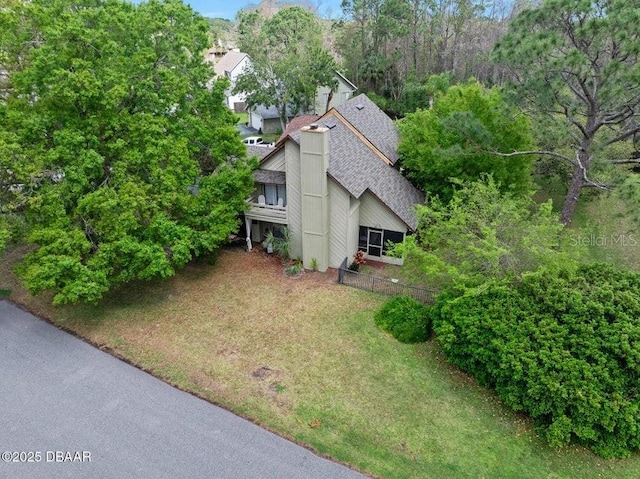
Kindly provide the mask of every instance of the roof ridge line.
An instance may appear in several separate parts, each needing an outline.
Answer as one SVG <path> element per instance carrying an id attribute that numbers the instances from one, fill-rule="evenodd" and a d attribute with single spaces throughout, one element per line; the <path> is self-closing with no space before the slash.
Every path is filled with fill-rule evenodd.
<path id="1" fill-rule="evenodd" d="M 330 114 L 333 114 L 359 138 L 378 156 L 388 165 L 393 166 L 393 162 L 380 150 L 363 134 L 340 113 L 333 107 L 317 120 L 320 121 Z"/>

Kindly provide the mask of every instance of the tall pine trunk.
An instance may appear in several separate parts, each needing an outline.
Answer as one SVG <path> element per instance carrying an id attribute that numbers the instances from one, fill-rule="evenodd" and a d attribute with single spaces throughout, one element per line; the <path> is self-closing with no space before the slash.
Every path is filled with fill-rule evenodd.
<path id="1" fill-rule="evenodd" d="M 577 155 L 578 163 L 575 165 L 567 193 L 560 216 L 560 220 L 563 225 L 568 225 L 571 221 L 575 212 L 585 181 L 586 173 L 592 160 L 587 148 L 582 147 L 578 151 Z"/>

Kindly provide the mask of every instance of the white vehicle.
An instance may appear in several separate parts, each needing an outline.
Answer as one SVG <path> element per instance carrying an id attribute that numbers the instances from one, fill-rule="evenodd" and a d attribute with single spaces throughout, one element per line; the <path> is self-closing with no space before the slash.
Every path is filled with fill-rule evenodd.
<path id="1" fill-rule="evenodd" d="M 243 139 L 242 142 L 248 145 L 255 145 L 264 144 L 263 139 L 262 137 L 252 136 L 253 137 L 248 137 Z"/>
<path id="2" fill-rule="evenodd" d="M 242 142 L 248 145 L 269 147 L 275 145 L 272 143 L 266 143 L 264 142 L 262 137 L 254 136 L 251 137 L 243 138 Z"/>

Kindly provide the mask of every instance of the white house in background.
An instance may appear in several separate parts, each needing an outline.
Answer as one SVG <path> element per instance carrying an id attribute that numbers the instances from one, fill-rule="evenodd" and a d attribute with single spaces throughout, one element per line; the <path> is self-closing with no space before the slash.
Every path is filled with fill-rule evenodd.
<path id="1" fill-rule="evenodd" d="M 298 128 L 283 136 L 272 151 L 261 158 L 259 168 L 254 174 L 256 189 L 254 196 L 248 200 L 249 208 L 245 213 L 245 225 L 249 243 L 263 241 L 268 231 L 276 234 L 285 225 L 290 231 L 292 257 L 302 257 L 305 269 L 316 265 L 320 271 L 339 266 L 345 258 L 351 259 L 358 250 L 364 251 L 367 258 L 400 264 L 401 260 L 386 255 L 388 242 L 399 243 L 418 226 L 413 205 L 424 202 L 424 194 L 411 185 L 395 166 L 398 159 L 398 132 L 392 120 L 364 95 L 360 95 L 332 109 L 319 118 L 308 117 L 313 123 Z"/>
<path id="2" fill-rule="evenodd" d="M 238 76 L 245 72 L 250 63 L 249 55 L 238 51 L 229 51 L 216 61 L 213 66 L 215 72 L 217 77 L 227 77 L 230 81 L 230 87 L 225 94 L 227 106 L 237 112 L 244 111 L 246 107 L 245 100 L 246 96 L 242 93 L 232 94 L 232 91 Z"/>
<path id="3" fill-rule="evenodd" d="M 324 114 L 332 108 L 336 107 L 344 103 L 353 97 L 358 88 L 342 74 L 336 71 L 335 79 L 337 80 L 337 88 L 333 92 L 331 88 L 326 86 L 318 87 L 315 98 L 314 106 L 316 114 Z"/>

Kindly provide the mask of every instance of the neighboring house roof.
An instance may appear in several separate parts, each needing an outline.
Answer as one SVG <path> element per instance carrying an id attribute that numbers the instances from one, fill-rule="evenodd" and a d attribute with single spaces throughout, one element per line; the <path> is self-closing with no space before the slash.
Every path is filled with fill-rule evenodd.
<path id="1" fill-rule="evenodd" d="M 279 118 L 279 114 L 278 110 L 276 106 L 272 105 L 268 107 L 264 105 L 257 105 L 252 108 L 252 112 L 257 115 L 264 119 L 275 119 Z"/>
<path id="2" fill-rule="evenodd" d="M 280 115 L 278 109 L 273 105 L 267 107 L 264 105 L 257 105 L 250 108 L 253 113 L 259 116 L 264 120 L 275 119 L 279 119 Z M 290 117 L 294 115 L 294 113 L 290 107 L 287 107 L 287 116 Z"/>
<path id="3" fill-rule="evenodd" d="M 413 205 L 424 202 L 424 194 L 416 188 L 393 166 L 398 158 L 397 148 L 398 134 L 394 123 L 389 117 L 364 95 L 360 95 L 331 110 L 317 120 L 318 125 L 330 128 L 329 139 L 330 156 L 328 174 L 351 194 L 354 198 L 360 198 L 365 191 L 369 191 L 391 210 L 412 230 L 417 229 L 417 219 L 413 211 Z M 300 140 L 300 131 L 296 130 L 287 136 L 298 144 Z M 283 147 L 284 141 L 276 145 L 276 150 Z M 377 135 L 389 135 L 386 138 Z"/>
<path id="4" fill-rule="evenodd" d="M 216 63 L 214 65 L 214 70 L 217 75 L 221 76 L 225 76 L 227 72 L 232 72 L 248 54 L 236 51 L 229 51 Z"/>
<path id="5" fill-rule="evenodd" d="M 278 142 L 297 131 L 299 131 L 303 126 L 307 126 L 316 121 L 320 118 L 320 115 L 301 115 L 293 118 L 286 127 L 285 131 L 282 134 L 277 141 Z"/>
<path id="6" fill-rule="evenodd" d="M 341 79 L 350 87 L 355 91 L 358 89 L 356 85 L 355 85 L 348 79 L 344 75 L 337 71 L 336 72 L 336 73 L 339 77 Z"/>

